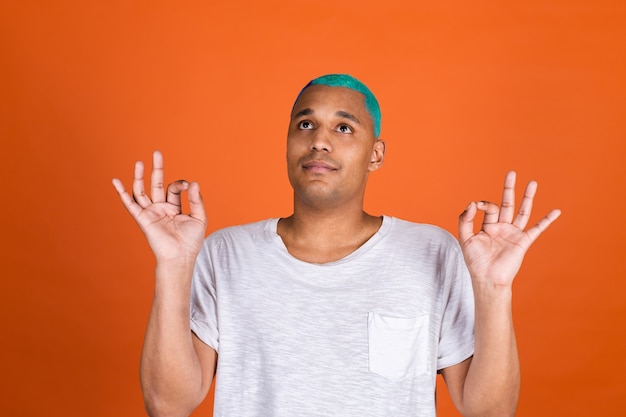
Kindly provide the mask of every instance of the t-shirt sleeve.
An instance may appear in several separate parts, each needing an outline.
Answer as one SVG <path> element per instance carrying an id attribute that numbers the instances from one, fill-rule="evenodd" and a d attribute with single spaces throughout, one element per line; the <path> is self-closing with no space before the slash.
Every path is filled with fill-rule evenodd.
<path id="1" fill-rule="evenodd" d="M 445 307 L 443 313 L 437 362 L 437 371 L 459 363 L 472 356 L 474 352 L 474 298 L 470 275 L 465 263 L 459 246 L 456 244 L 450 248 L 445 261 L 446 284 L 444 286 Z"/>
<path id="2" fill-rule="evenodd" d="M 190 321 L 191 329 L 200 340 L 217 351 L 219 347 L 219 335 L 217 315 L 217 304 L 216 283 L 213 265 L 210 252 L 210 246 L 211 242 L 207 238 L 197 258 L 194 270 L 191 291 L 190 314 Z"/>

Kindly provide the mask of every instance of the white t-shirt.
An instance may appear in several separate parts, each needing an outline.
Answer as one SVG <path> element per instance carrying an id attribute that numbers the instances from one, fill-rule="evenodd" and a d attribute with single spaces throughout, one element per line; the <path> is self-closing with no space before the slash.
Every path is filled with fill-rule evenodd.
<path id="1" fill-rule="evenodd" d="M 271 219 L 247 225 L 227 228 L 214 233 L 207 238 L 196 264 L 192 288 L 191 328 L 199 338 L 218 352 L 214 415 L 220 417 L 268 417 L 333 416 L 352 417 L 435 416 L 435 384 L 437 371 L 463 361 L 473 354 L 473 295 L 470 278 L 457 242 L 449 233 L 434 226 L 417 224 L 385 216 L 379 231 L 356 251 L 338 261 L 322 264 L 306 263 L 291 256 L 276 231 L 278 219 Z"/>

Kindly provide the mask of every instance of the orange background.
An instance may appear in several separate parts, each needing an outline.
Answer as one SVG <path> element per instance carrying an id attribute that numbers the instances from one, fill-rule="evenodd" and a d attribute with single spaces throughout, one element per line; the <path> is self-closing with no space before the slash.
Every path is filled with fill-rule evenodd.
<path id="1" fill-rule="evenodd" d="M 525 1 L 511 6 L 498 1 L 356 1 L 322 0 L 314 2 L 105 1 L 0 1 L 0 117 L 2 198 L 0 414 L 7 416 L 130 416 L 144 413 L 138 380 L 138 362 L 152 293 L 154 260 L 143 237 L 118 200 L 110 179 L 119 175 L 129 186 L 135 159 L 149 160 L 153 148 L 164 151 L 167 179 L 194 179 L 200 181 L 210 217 L 209 232 L 224 226 L 290 214 L 292 200 L 284 163 L 287 118 L 294 98 L 305 81 L 327 72 L 348 72 L 364 80 L 376 92 L 383 109 L 382 135 L 388 143 L 386 166 L 372 176 L 365 206 L 369 212 L 438 224 L 456 234 L 456 219 L 470 199 L 498 199 L 505 170 L 516 169 L 521 183 L 535 178 L 540 184 L 534 219 L 559 206 L 564 214 L 531 250 L 515 285 L 515 316 L 524 373 L 519 416 L 613 416 L 623 412 L 626 365 L 626 259 L 625 255 L 626 171 L 626 4 L 622 1 Z M 443 389 L 440 396 L 441 416 L 456 416 Z M 208 401 L 196 415 L 211 415 Z"/>

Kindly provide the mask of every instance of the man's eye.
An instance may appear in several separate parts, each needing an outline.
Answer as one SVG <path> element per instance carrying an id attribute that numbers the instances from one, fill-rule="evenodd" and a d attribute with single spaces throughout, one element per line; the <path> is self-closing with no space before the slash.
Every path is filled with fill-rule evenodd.
<path id="1" fill-rule="evenodd" d="M 309 121 L 308 121 L 304 120 L 306 121 L 301 121 L 298 126 L 299 126 L 300 129 L 306 129 L 304 130 L 312 129 L 313 127 L 312 123 Z"/>
<path id="2" fill-rule="evenodd" d="M 341 125 L 336 129 L 341 133 L 352 133 L 352 130 L 350 126 L 346 125 Z"/>

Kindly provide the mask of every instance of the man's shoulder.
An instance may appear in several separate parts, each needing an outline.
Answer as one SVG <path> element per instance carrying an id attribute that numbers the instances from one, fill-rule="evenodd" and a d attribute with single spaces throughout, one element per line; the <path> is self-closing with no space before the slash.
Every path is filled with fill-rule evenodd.
<path id="1" fill-rule="evenodd" d="M 207 242 L 229 241 L 233 240 L 250 239 L 254 240 L 263 239 L 271 239 L 273 229 L 275 235 L 275 226 L 278 222 L 278 218 L 271 218 L 248 223 L 224 227 L 213 232 L 206 238 Z"/>
<path id="2" fill-rule="evenodd" d="M 414 222 L 395 217 L 388 217 L 391 224 L 390 230 L 393 235 L 422 240 L 431 240 L 457 244 L 457 240 L 450 232 L 436 225 L 431 224 Z"/>

